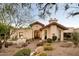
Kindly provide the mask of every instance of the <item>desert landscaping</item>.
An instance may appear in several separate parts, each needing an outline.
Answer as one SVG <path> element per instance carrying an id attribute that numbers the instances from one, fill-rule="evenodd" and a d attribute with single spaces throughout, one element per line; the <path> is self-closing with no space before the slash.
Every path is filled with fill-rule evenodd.
<path id="1" fill-rule="evenodd" d="M 47 50 L 43 50 L 43 46 L 41 45 L 42 46 L 38 45 L 38 46 L 36 45 L 40 42 L 38 40 L 34 40 L 36 41 L 31 42 L 26 46 L 22 47 L 24 46 L 12 45 L 7 48 L 4 48 L 4 46 L 1 50 L 0 48 L 0 56 L 12 56 L 18 51 L 23 49 L 27 49 L 27 48 L 31 49 L 31 53 L 35 51 L 37 51 L 38 53 L 42 52 L 41 53 L 43 52 L 47 54 L 46 55 L 51 56 L 79 56 L 79 47 L 74 47 L 74 44 L 71 42 L 66 41 L 68 42 L 58 42 L 48 43 L 44 43 L 50 45 L 51 44 L 52 49 Z M 37 56 L 39 56 L 38 54 Z M 44 56 L 45 56 L 45 55 L 44 55 Z"/>

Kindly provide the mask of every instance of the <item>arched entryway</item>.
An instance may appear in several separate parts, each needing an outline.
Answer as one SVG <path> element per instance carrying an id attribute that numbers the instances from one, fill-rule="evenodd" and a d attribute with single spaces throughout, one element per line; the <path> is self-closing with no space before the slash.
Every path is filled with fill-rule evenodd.
<path id="1" fill-rule="evenodd" d="M 34 37 L 35 39 L 39 39 L 40 37 L 39 31 L 37 30 L 35 30 L 34 33 Z"/>

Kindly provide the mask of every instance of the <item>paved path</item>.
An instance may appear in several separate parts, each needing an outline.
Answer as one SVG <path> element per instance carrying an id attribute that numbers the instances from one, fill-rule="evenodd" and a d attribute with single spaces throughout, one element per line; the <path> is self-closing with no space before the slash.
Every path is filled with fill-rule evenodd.
<path id="1" fill-rule="evenodd" d="M 30 43 L 27 47 L 28 48 L 30 48 L 33 52 L 35 50 L 37 46 L 36 46 L 39 41 L 37 40 L 35 41 Z"/>

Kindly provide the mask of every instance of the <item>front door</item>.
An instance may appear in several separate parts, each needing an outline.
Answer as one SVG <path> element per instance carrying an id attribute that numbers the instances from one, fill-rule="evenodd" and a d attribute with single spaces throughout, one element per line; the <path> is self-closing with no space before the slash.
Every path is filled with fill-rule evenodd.
<path id="1" fill-rule="evenodd" d="M 39 32 L 40 31 L 36 30 L 34 32 L 34 38 L 37 39 L 39 38 Z"/>

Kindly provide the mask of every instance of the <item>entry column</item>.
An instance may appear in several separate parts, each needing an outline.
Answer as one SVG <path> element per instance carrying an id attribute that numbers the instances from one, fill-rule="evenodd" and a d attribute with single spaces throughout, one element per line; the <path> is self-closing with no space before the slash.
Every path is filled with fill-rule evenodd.
<path id="1" fill-rule="evenodd" d="M 61 31 L 61 37 L 60 41 L 63 41 L 64 39 L 63 35 L 63 31 Z"/>

